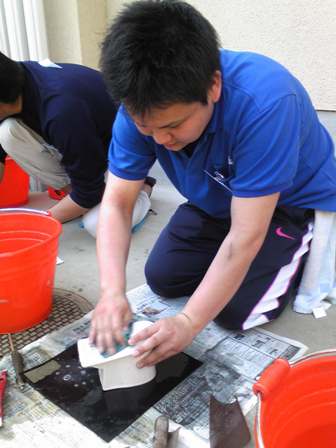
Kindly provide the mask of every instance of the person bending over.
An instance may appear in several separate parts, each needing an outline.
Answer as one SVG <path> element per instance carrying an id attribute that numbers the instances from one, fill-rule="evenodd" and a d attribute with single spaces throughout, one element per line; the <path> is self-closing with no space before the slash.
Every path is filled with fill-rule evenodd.
<path id="1" fill-rule="evenodd" d="M 65 222 L 90 212 L 84 217 L 84 225 L 91 234 L 95 234 L 98 211 L 98 205 L 101 201 L 105 186 L 105 173 L 107 169 L 107 156 L 113 122 L 116 114 L 116 108 L 107 91 L 101 75 L 98 71 L 83 66 L 72 64 L 55 64 L 49 61 L 42 63 L 31 61 L 15 62 L 0 52 L 0 181 L 4 173 L 6 155 L 10 156 L 29 174 L 36 177 L 45 185 L 68 194 L 49 210 L 53 216 L 61 222 Z M 149 181 L 145 191 L 140 189 L 136 203 L 133 224 L 139 223 L 147 213 L 150 207 L 149 195 L 153 182 Z"/>
<path id="2" fill-rule="evenodd" d="M 297 79 L 280 64 L 260 54 L 220 49 L 214 27 L 194 8 L 184 1 L 137 1 L 125 7 L 112 25 L 103 43 L 101 63 L 102 71 L 112 98 L 121 103 L 114 124 L 109 165 L 110 175 L 102 203 L 102 212 L 98 235 L 98 254 L 101 276 L 101 297 L 92 316 L 91 339 L 101 349 L 113 351 L 114 343 L 122 340 L 122 331 L 132 315 L 125 293 L 125 267 L 129 244 L 130 215 L 142 183 L 154 161 L 158 160 L 173 184 L 187 201 L 179 207 L 161 233 L 148 258 L 145 269 L 148 284 L 155 293 L 168 298 L 189 296 L 181 313 L 158 321 L 129 341 L 137 346 L 138 366 L 152 365 L 184 349 L 213 318 L 227 328 L 243 330 L 271 321 L 281 314 L 293 293 L 312 238 L 314 210 L 336 211 L 336 164 L 332 140 L 319 121 L 307 92 Z"/>

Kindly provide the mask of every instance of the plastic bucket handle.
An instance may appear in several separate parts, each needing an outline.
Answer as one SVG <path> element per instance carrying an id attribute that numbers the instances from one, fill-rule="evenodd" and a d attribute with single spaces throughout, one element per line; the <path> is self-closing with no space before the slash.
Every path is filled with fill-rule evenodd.
<path id="1" fill-rule="evenodd" d="M 289 371 L 290 367 L 301 363 L 307 360 L 323 356 L 336 355 L 336 349 L 329 349 L 311 353 L 300 358 L 295 361 L 287 361 L 281 358 L 275 360 L 266 370 L 263 377 L 252 387 L 257 396 L 256 428 L 256 433 L 258 445 L 259 448 L 265 448 L 261 428 L 261 408 L 262 398 L 265 398 L 277 384 L 276 382 L 284 380 L 285 377 Z M 288 368 L 283 368 L 286 363 Z"/>
<path id="2" fill-rule="evenodd" d="M 23 212 L 30 213 L 41 214 L 47 216 L 51 216 L 51 214 L 49 211 L 45 211 L 36 209 L 22 208 L 1 208 L 0 211 L 0 213 L 10 213 Z"/>

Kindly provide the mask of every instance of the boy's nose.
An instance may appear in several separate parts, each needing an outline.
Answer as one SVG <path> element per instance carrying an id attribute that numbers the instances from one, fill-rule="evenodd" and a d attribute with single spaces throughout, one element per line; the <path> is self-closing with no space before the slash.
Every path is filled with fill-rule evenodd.
<path id="1" fill-rule="evenodd" d="M 156 143 L 162 145 L 168 145 L 172 142 L 172 138 L 169 132 L 159 130 L 161 131 L 154 131 L 152 135 Z"/>

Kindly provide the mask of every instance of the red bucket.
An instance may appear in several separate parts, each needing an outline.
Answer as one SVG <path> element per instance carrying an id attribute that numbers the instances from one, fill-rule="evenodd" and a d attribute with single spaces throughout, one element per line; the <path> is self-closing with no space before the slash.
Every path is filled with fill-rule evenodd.
<path id="1" fill-rule="evenodd" d="M 47 318 L 51 310 L 58 243 L 58 239 L 61 232 L 61 224 L 47 213 L 26 209 L 2 209 L 0 213 L 0 334 L 20 332 L 33 326 Z"/>
<path id="2" fill-rule="evenodd" d="M 5 169 L 4 176 L 0 184 L 0 208 L 5 207 L 15 207 L 23 205 L 28 202 L 29 188 L 29 177 L 27 173 L 12 159 L 10 157 L 6 157 L 5 164 Z"/>
<path id="3" fill-rule="evenodd" d="M 258 406 L 255 424 L 255 439 L 257 448 L 332 448 L 336 447 L 336 350 L 328 350 L 307 355 L 292 363 L 282 359 L 275 360 L 263 373 L 253 389 L 258 397 Z"/>

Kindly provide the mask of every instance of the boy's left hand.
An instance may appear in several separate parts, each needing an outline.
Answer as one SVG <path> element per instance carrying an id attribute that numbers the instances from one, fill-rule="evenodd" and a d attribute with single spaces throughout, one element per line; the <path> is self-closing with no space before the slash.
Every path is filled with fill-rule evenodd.
<path id="1" fill-rule="evenodd" d="M 162 319 L 138 333 L 128 341 L 130 345 L 136 345 L 134 355 L 139 359 L 137 365 L 139 368 L 154 365 L 180 352 L 191 343 L 196 334 L 189 319 L 184 314 L 179 314 L 175 316 Z"/>

